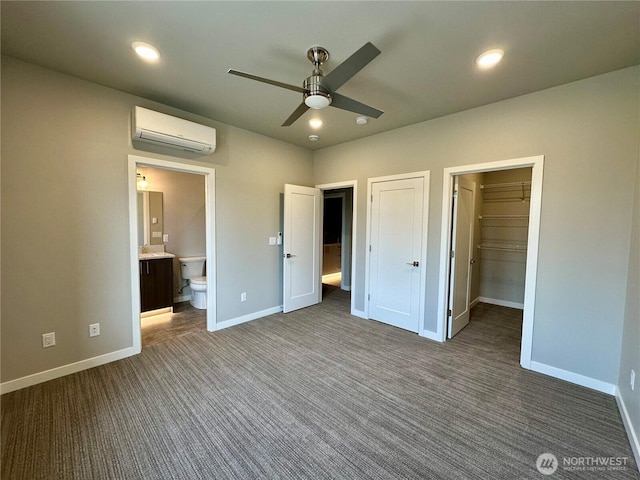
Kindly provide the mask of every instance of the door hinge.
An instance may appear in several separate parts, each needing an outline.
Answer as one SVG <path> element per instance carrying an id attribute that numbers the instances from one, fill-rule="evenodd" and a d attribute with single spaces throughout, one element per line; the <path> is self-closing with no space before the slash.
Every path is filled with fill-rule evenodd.
<path id="1" fill-rule="evenodd" d="M 450 252 L 450 258 L 454 258 L 455 257 L 455 253 L 452 249 Z"/>
<path id="2" fill-rule="evenodd" d="M 372 250 L 371 245 L 369 245 L 369 252 L 373 251 Z"/>
<path id="3" fill-rule="evenodd" d="M 373 195 L 371 195 L 370 201 L 373 202 Z"/>
<path id="4" fill-rule="evenodd" d="M 457 198 L 458 194 L 458 191 L 456 190 L 454 190 L 453 194 L 453 198 Z"/>
<path id="5" fill-rule="evenodd" d="M 368 294 L 368 300 L 370 300 L 370 294 Z"/>
<path id="6" fill-rule="evenodd" d="M 448 309 L 448 316 L 451 317 L 452 315 L 452 310 L 450 309 Z"/>

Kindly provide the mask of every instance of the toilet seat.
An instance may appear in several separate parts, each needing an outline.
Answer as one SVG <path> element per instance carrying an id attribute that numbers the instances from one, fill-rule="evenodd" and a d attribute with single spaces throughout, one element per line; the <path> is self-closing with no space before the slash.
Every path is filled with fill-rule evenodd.
<path id="1" fill-rule="evenodd" d="M 200 277 L 196 277 L 192 278 L 189 280 L 189 284 L 192 290 L 197 291 L 202 291 L 206 290 L 207 283 L 206 280 L 206 276 L 202 276 Z"/>

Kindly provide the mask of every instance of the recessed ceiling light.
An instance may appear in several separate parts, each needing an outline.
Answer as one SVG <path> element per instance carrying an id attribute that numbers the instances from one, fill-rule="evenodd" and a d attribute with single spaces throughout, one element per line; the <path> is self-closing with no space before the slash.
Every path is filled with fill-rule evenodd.
<path id="1" fill-rule="evenodd" d="M 319 139 L 318 135 L 309 135 L 308 140 L 314 142 L 319 140 Z"/>
<path id="2" fill-rule="evenodd" d="M 309 119 L 309 124 L 312 128 L 316 129 L 321 127 L 323 125 L 323 121 L 320 119 L 311 119 L 310 121 Z"/>
<path id="3" fill-rule="evenodd" d="M 156 61 L 160 58 L 160 54 L 158 50 L 153 46 L 147 43 L 141 42 L 133 42 L 132 45 L 133 50 L 140 56 L 143 60 L 151 62 Z"/>
<path id="4" fill-rule="evenodd" d="M 504 55 L 504 51 L 500 49 L 493 49 L 485 52 L 480 55 L 476 58 L 476 64 L 481 68 L 490 68 L 494 66 L 500 62 Z"/>
<path id="5" fill-rule="evenodd" d="M 356 117 L 356 124 L 359 125 L 364 125 L 368 123 L 368 117 L 364 116 L 360 116 Z"/>

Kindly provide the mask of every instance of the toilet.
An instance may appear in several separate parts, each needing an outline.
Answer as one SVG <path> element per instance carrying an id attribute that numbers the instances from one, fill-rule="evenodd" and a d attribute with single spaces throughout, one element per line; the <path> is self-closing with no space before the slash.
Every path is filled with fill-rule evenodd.
<path id="1" fill-rule="evenodd" d="M 206 291 L 207 287 L 206 274 L 206 257 L 201 256 L 199 257 L 183 257 L 179 258 L 181 269 L 181 275 L 183 280 L 188 280 L 188 284 L 191 290 L 190 302 L 193 307 L 199 309 L 207 309 Z"/>

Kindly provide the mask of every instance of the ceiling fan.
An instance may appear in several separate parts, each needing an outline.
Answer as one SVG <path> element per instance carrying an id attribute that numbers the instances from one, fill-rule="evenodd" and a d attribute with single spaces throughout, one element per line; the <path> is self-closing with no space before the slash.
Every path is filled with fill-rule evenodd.
<path id="1" fill-rule="evenodd" d="M 330 105 L 334 107 L 371 117 L 377 118 L 384 112 L 342 95 L 335 91 L 339 88 L 381 53 L 374 45 L 368 42 L 338 66 L 325 76 L 320 68 L 329 58 L 329 53 L 325 48 L 318 46 L 311 47 L 307 52 L 307 58 L 313 63 L 314 67 L 312 75 L 305 79 L 302 87 L 279 82 L 229 68 L 228 73 L 291 90 L 303 94 L 303 101 L 281 126 L 290 126 L 310 108 L 315 109 L 321 109 Z"/>

